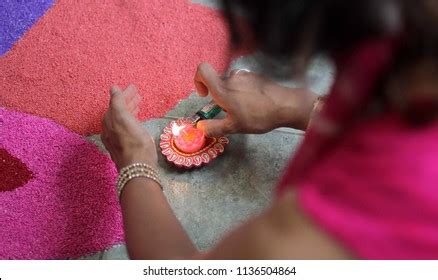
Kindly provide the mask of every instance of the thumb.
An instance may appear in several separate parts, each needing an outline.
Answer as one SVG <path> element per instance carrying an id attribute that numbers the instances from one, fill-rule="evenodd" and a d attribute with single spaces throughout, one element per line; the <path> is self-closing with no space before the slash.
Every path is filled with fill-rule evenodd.
<path id="1" fill-rule="evenodd" d="M 221 136 L 227 134 L 234 133 L 233 128 L 231 122 L 227 118 L 225 119 L 221 119 L 203 120 L 198 122 L 196 127 L 204 131 L 207 136 Z"/>

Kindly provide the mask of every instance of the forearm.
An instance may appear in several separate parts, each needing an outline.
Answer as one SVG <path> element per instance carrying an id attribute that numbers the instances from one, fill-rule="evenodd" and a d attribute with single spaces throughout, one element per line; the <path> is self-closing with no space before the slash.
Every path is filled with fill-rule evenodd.
<path id="1" fill-rule="evenodd" d="M 180 259 L 189 257 L 195 255 L 197 251 L 188 236 L 175 216 L 158 184 L 153 181 L 146 178 L 136 178 L 129 181 L 124 188 L 121 203 L 124 221 L 126 242 L 129 254 L 132 259 Z"/>
<path id="2" fill-rule="evenodd" d="M 297 88 L 293 89 L 279 86 L 275 86 L 275 88 L 267 89 L 268 94 L 270 95 L 276 107 L 277 116 L 276 123 L 277 127 L 288 127 L 302 130 L 306 130 L 311 116 L 315 101 L 317 100 L 318 96 L 317 94 L 303 88 Z"/>

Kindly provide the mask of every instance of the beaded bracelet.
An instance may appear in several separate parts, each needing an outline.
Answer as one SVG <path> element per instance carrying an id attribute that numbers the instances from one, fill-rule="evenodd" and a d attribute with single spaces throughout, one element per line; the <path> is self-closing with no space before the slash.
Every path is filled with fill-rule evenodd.
<path id="1" fill-rule="evenodd" d="M 119 199 L 120 201 L 122 192 L 126 184 L 132 179 L 140 177 L 144 177 L 152 180 L 156 182 L 160 186 L 161 190 L 163 190 L 160 178 L 157 171 L 149 165 L 144 163 L 135 163 L 125 167 L 120 170 L 116 186 Z"/>

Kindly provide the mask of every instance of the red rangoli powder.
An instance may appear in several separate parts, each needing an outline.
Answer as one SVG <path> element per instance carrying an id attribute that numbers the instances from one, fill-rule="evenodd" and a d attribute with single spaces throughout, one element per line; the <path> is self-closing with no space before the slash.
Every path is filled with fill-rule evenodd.
<path id="1" fill-rule="evenodd" d="M 33 178 L 32 172 L 28 169 L 26 165 L 17 158 L 11 155 L 7 150 L 0 148 L 0 191 L 10 191 L 25 185 L 29 180 Z"/>

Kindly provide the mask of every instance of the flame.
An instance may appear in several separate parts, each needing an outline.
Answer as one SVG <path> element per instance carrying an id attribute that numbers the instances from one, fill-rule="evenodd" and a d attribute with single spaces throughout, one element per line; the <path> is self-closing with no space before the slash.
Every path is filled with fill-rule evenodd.
<path id="1" fill-rule="evenodd" d="M 181 125 L 181 126 L 176 123 L 175 122 L 172 126 L 171 131 L 172 129 L 172 134 L 175 136 L 179 136 L 181 132 L 185 127 L 185 125 Z"/>

